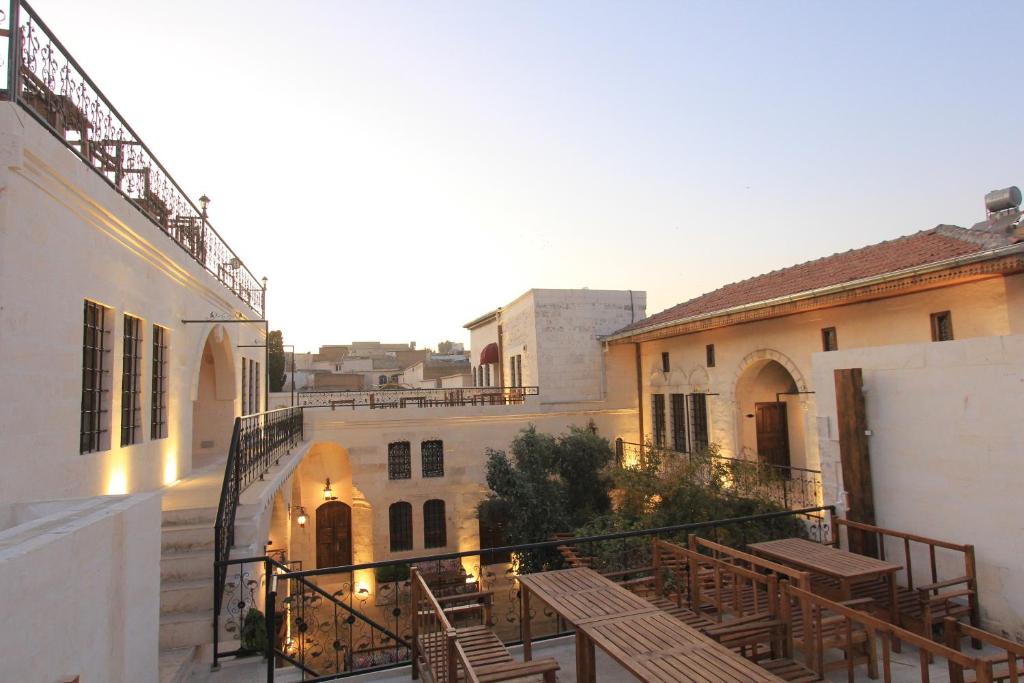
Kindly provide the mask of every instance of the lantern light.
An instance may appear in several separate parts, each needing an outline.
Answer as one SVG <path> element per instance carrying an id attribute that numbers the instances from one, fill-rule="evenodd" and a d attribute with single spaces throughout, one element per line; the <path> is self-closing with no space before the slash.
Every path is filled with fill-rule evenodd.
<path id="1" fill-rule="evenodd" d="M 336 500 L 336 496 L 334 494 L 331 485 L 330 478 L 328 477 L 325 482 L 325 488 L 324 486 L 323 496 L 325 501 L 331 501 Z"/>

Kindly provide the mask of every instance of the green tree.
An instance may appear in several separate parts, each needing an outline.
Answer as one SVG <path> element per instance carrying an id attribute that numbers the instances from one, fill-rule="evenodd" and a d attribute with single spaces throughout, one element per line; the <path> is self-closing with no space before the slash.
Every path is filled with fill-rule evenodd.
<path id="1" fill-rule="evenodd" d="M 269 388 L 271 392 L 277 392 L 281 391 L 284 385 L 285 377 L 285 364 L 286 360 L 283 345 L 283 335 L 281 330 L 274 330 L 269 333 L 267 342 L 268 346 L 268 374 Z"/>

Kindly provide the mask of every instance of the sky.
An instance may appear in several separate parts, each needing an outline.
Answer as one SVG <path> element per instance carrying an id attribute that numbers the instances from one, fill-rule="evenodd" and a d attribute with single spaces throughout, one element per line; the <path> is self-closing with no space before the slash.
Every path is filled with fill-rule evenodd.
<path id="1" fill-rule="evenodd" d="M 299 351 L 356 340 L 416 341 L 422 348 L 446 339 L 469 341 L 462 325 L 534 288 L 645 289 L 649 315 L 732 281 L 946 223 L 968 226 L 984 218 L 983 194 L 1024 180 L 1020 72 L 1024 2 L 509 2 L 181 0 L 34 0 L 32 5 L 191 197 L 210 196 L 210 220 L 257 277 L 269 277 L 267 317 Z"/>

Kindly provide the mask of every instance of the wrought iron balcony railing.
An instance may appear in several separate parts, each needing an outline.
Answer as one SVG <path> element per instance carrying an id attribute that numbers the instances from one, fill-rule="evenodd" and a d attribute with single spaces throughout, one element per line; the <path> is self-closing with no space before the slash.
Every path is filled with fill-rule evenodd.
<path id="1" fill-rule="evenodd" d="M 385 389 L 365 391 L 323 391 L 301 392 L 297 395 L 297 405 L 309 407 L 389 409 L 396 408 L 417 407 L 421 408 L 502 405 L 519 405 L 525 403 L 526 397 L 539 395 L 539 386 L 523 387 L 478 387 L 427 389 Z"/>
<path id="2" fill-rule="evenodd" d="M 0 37 L 7 40 L 7 62 L 5 99 L 19 104 L 168 236 L 171 240 L 261 317 L 265 311 L 265 288 L 207 220 L 206 212 L 195 205 L 137 134 L 26 1 L 16 0 L 10 6 L 11 17 L 0 12 L 7 30 L 0 30 Z"/>

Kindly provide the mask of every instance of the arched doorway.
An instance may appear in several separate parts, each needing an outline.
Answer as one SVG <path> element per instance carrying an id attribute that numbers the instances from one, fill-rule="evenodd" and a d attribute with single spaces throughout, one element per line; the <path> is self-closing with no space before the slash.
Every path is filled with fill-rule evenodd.
<path id="1" fill-rule="evenodd" d="M 316 545 L 317 567 L 334 567 L 352 564 L 352 535 L 351 530 L 352 518 L 350 506 L 340 501 L 328 501 L 316 509 Z"/>
<path id="2" fill-rule="evenodd" d="M 192 468 L 199 468 L 224 459 L 229 449 L 235 410 L 235 376 L 230 336 L 223 326 L 217 325 L 210 332 L 203 347 L 193 403 L 192 424 Z"/>
<path id="3" fill-rule="evenodd" d="M 788 369 L 780 362 L 771 358 L 763 358 L 750 364 L 739 376 L 736 386 L 736 408 L 738 413 L 739 451 L 747 458 L 756 458 L 763 463 L 782 467 L 801 466 L 805 464 L 804 423 L 798 384 Z"/>

